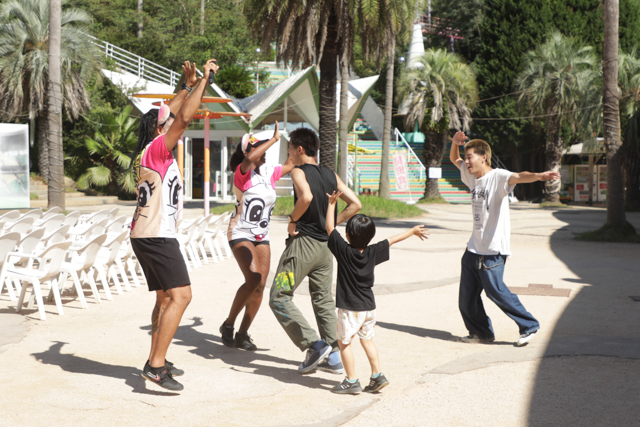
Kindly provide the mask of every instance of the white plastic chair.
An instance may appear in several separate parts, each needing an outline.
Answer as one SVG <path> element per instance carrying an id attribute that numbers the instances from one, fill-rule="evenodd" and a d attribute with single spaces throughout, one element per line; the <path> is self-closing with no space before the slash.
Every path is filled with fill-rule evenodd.
<path id="1" fill-rule="evenodd" d="M 69 232 L 70 228 L 70 225 L 64 225 L 59 228 L 55 230 L 50 233 L 43 236 L 40 247 L 43 249 L 48 246 L 52 244 L 58 243 L 63 241 L 70 240 Z"/>
<path id="2" fill-rule="evenodd" d="M 27 289 L 31 283 L 38 307 L 41 319 L 46 320 L 42 295 L 41 283 L 48 283 L 50 291 L 53 294 L 59 315 L 64 314 L 57 283 L 57 277 L 60 272 L 60 267 L 65 257 L 67 249 L 71 246 L 71 242 L 62 242 L 50 246 L 38 255 L 26 254 L 16 254 L 23 257 L 36 258 L 39 262 L 39 266 L 37 269 L 29 268 L 21 268 L 9 267 L 3 270 L 0 281 L 4 281 L 7 278 L 14 278 L 27 283 L 22 285 L 22 289 L 17 303 L 16 312 L 20 313 Z"/>
<path id="3" fill-rule="evenodd" d="M 0 236 L 0 276 L 2 279 L 0 283 L 0 296 L 1 294 L 6 282 L 7 290 L 11 301 L 16 301 L 16 296 L 14 292 L 13 287 L 10 282 L 5 279 L 5 269 L 10 266 L 9 258 L 9 254 L 15 250 L 21 238 L 20 233 L 8 233 Z"/>
<path id="4" fill-rule="evenodd" d="M 60 207 L 56 206 L 48 210 L 43 215 L 40 219 L 36 221 L 36 225 L 43 222 L 54 216 L 54 215 L 61 214 L 62 210 Z"/>
<path id="5" fill-rule="evenodd" d="M 23 258 L 12 254 L 16 253 L 20 253 L 32 255 L 36 252 L 44 234 L 44 229 L 39 228 L 35 230 L 23 237 L 18 243 L 14 252 L 8 254 L 8 265 L 32 268 L 33 262 L 33 258 Z M 14 287 L 17 293 L 21 293 L 21 285 L 18 279 L 14 279 L 13 282 Z M 7 282 L 7 287 L 11 287 L 11 283 Z"/>
<path id="6" fill-rule="evenodd" d="M 106 294 L 108 300 L 112 300 L 111 293 L 109 287 L 109 278 L 113 280 L 116 290 L 119 295 L 123 293 L 122 288 L 118 279 L 117 275 L 115 259 L 117 258 L 120 247 L 122 243 L 129 233 L 126 231 L 109 241 L 104 243 L 97 256 L 94 263 L 94 268 L 97 272 Z M 126 290 L 131 291 L 130 287 Z M 124 285 L 127 286 L 128 282 Z"/>
<path id="7" fill-rule="evenodd" d="M 69 236 L 71 236 L 72 240 L 77 241 L 76 245 L 83 246 L 94 237 L 101 234 L 105 234 L 105 228 L 108 222 L 106 217 L 97 223 L 88 225 L 80 225 L 73 228 L 69 230 Z"/>
<path id="8" fill-rule="evenodd" d="M 44 213 L 43 213 L 42 209 L 33 209 L 21 215 L 20 219 L 30 217 L 35 219 L 33 220 L 37 220 L 41 219 Z"/>
<path id="9" fill-rule="evenodd" d="M 19 210 L 13 210 L 8 212 L 7 212 L 1 216 L 0 217 L 0 223 L 4 224 L 4 226 L 8 228 L 8 226 L 16 221 L 20 218 L 21 214 Z M 2 227 L 0 227 L 0 232 L 2 231 Z"/>
<path id="10" fill-rule="evenodd" d="M 108 237 L 104 234 L 96 237 L 86 245 L 78 250 L 71 256 L 71 260 L 63 262 L 60 269 L 61 273 L 60 282 L 60 294 L 64 291 L 67 275 L 70 275 L 74 283 L 76 292 L 81 302 L 82 308 L 87 308 L 86 298 L 85 298 L 81 280 L 88 280 L 96 303 L 101 303 L 101 300 L 94 277 L 94 275 L 91 271 L 99 251 Z"/>
<path id="11" fill-rule="evenodd" d="M 119 259 L 122 264 L 121 273 L 122 271 L 123 281 L 126 276 L 126 271 L 123 270 L 125 265 L 128 269 L 130 274 L 131 274 L 134 285 L 135 286 L 140 288 L 141 284 L 136 271 L 136 265 L 134 259 L 134 255 L 131 243 L 131 239 L 129 238 L 124 240 L 120 248 L 120 251 L 117 260 Z"/>
<path id="12" fill-rule="evenodd" d="M 108 212 L 108 219 L 113 220 L 115 219 L 117 214 L 119 210 L 119 208 L 117 207 L 115 208 L 114 208 L 109 211 Z"/>
<path id="13" fill-rule="evenodd" d="M 34 217 L 22 217 L 14 223 L 7 228 L 6 232 L 18 232 L 23 236 L 29 233 L 34 225 L 35 219 Z"/>
<path id="14" fill-rule="evenodd" d="M 123 230 L 124 232 L 124 226 L 128 217 L 124 216 L 125 215 L 119 217 L 109 221 L 105 227 L 105 232 L 109 234 L 120 234 Z"/>
<path id="15" fill-rule="evenodd" d="M 194 251 L 197 256 L 199 250 L 203 260 L 204 264 L 209 264 L 209 263 L 204 244 L 205 240 L 205 232 L 213 215 L 214 214 L 209 214 L 201 220 L 197 226 L 193 236 L 191 244 Z M 211 254 L 213 259 L 213 262 L 217 263 L 218 261 L 216 254 L 212 252 Z"/>
<path id="16" fill-rule="evenodd" d="M 79 225 L 88 223 L 93 224 L 98 222 L 104 219 L 108 219 L 109 210 L 103 209 L 93 213 L 80 215 L 78 222 Z"/>
<path id="17" fill-rule="evenodd" d="M 230 211 L 221 215 L 215 220 L 209 224 L 209 228 L 205 232 L 204 238 L 209 248 L 211 254 L 217 253 L 218 257 L 222 260 L 224 260 L 224 255 L 221 246 L 218 242 L 218 238 L 221 238 L 223 245 L 227 242 L 226 234 L 223 229 L 226 218 L 230 216 Z M 230 258 L 230 251 L 227 251 L 227 258 Z"/>
<path id="18" fill-rule="evenodd" d="M 193 221 L 189 226 L 185 229 L 183 234 L 177 234 L 176 237 L 180 245 L 180 250 L 187 266 L 188 271 L 193 271 L 189 261 L 189 257 L 191 259 L 191 263 L 193 263 L 193 268 L 199 268 L 200 264 L 199 259 L 193 249 L 192 245 L 190 244 L 193 238 L 194 233 L 195 233 L 200 221 L 205 218 L 200 218 L 200 220 Z"/>
<path id="19" fill-rule="evenodd" d="M 54 215 L 45 220 L 40 222 L 39 225 L 36 221 L 36 226 L 44 229 L 46 234 L 49 234 L 54 231 L 61 227 L 66 217 L 62 214 L 54 214 Z"/>
<path id="20" fill-rule="evenodd" d="M 76 225 L 81 214 L 79 211 L 73 211 L 66 215 L 63 225 L 70 225 L 68 226 L 73 227 Z"/>

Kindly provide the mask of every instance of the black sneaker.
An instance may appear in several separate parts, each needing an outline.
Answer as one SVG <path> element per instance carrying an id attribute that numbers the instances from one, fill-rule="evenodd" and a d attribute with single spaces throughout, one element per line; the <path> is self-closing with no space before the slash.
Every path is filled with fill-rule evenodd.
<path id="1" fill-rule="evenodd" d="M 364 392 L 370 393 L 379 392 L 383 388 L 390 384 L 389 382 L 381 372 L 376 378 L 371 377 L 369 385 L 364 388 Z"/>
<path id="2" fill-rule="evenodd" d="M 345 377 L 342 383 L 332 388 L 331 391 L 338 394 L 358 394 L 362 392 L 362 388 L 358 380 L 352 383 Z"/>
<path id="3" fill-rule="evenodd" d="M 224 321 L 219 330 L 221 334 L 222 341 L 225 346 L 233 348 L 235 347 L 234 340 L 234 327 L 231 325 L 227 325 Z"/>
<path id="4" fill-rule="evenodd" d="M 335 364 L 330 364 L 329 359 L 327 358 L 321 363 L 317 365 L 317 369 L 327 372 L 335 374 L 344 374 L 345 370 L 343 365 L 341 361 L 339 361 Z"/>
<path id="5" fill-rule="evenodd" d="M 166 366 L 158 368 L 153 368 L 147 363 L 146 363 L 142 373 L 142 377 L 151 382 L 161 387 L 171 391 L 181 391 L 185 388 L 182 384 L 173 379 L 173 378 Z"/>
<path id="6" fill-rule="evenodd" d="M 471 334 L 469 335 L 461 338 L 461 341 L 467 343 L 491 343 L 495 341 L 495 337 L 483 338 L 482 338 L 477 335 Z"/>
<path id="7" fill-rule="evenodd" d="M 314 370 L 318 364 L 328 356 L 331 351 L 332 347 L 326 343 L 319 352 L 310 347 L 308 348 L 306 357 L 304 361 L 299 365 L 298 371 L 301 373 L 306 373 Z"/>
<path id="8" fill-rule="evenodd" d="M 171 362 L 165 359 L 165 365 L 170 373 L 173 377 L 177 376 L 181 376 L 184 375 L 184 370 L 178 368 Z"/>
<path id="9" fill-rule="evenodd" d="M 236 333 L 235 336 L 234 343 L 237 348 L 243 349 L 249 351 L 257 351 L 257 346 L 256 346 L 248 333 Z"/>

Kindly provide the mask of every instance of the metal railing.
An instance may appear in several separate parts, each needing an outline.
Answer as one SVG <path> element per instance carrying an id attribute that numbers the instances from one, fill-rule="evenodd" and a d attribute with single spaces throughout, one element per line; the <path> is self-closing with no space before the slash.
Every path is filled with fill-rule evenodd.
<path id="1" fill-rule="evenodd" d="M 426 175 L 426 168 L 421 161 L 417 155 L 403 136 L 401 132 L 396 128 L 394 128 L 394 132 L 396 140 L 396 146 L 398 146 L 400 139 L 407 148 L 407 165 L 409 165 L 412 159 L 418 162 L 419 166 L 420 180 L 422 181 Z"/>
<path id="2" fill-rule="evenodd" d="M 95 45 L 99 47 L 106 57 L 113 59 L 118 67 L 131 73 L 147 80 L 172 86 L 176 86 L 182 75 L 121 48 L 105 41 L 100 40 L 92 36 L 88 36 Z"/>

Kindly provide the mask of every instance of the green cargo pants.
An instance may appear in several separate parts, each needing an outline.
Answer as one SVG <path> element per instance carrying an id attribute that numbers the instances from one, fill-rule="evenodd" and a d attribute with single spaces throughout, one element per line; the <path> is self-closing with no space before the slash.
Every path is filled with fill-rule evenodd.
<path id="1" fill-rule="evenodd" d="M 281 256 L 274 280 L 271 287 L 269 305 L 278 320 L 295 345 L 304 351 L 320 338 L 336 350 L 338 349 L 337 336 L 337 319 L 335 311 L 335 303 L 331 293 L 333 262 L 333 257 L 326 242 L 321 242 L 301 234 L 287 239 L 285 250 Z M 320 337 L 316 333 L 293 302 L 294 292 L 305 277 L 309 277 L 309 289 Z"/>

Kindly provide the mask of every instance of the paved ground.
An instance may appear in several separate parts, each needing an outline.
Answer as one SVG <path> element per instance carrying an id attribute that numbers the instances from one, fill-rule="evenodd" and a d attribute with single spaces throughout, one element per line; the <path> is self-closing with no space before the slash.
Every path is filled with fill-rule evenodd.
<path id="1" fill-rule="evenodd" d="M 496 330 L 497 342 L 490 345 L 463 344 L 458 339 L 466 333 L 457 308 L 459 263 L 472 226 L 469 205 L 433 205 L 421 220 L 432 230 L 427 242 L 411 239 L 391 248 L 391 259 L 375 271 L 379 323 L 375 333 L 383 371 L 392 384 L 377 395 L 340 396 L 327 391 L 343 378 L 322 372 L 301 376 L 295 370 L 305 355 L 292 345 L 264 301 L 251 332 L 260 349 L 255 354 L 223 347 L 218 331 L 242 278 L 234 259 L 208 265 L 192 273 L 194 300 L 186 312 L 168 357 L 187 372 L 181 379 L 186 389 L 180 394 L 167 393 L 148 384 L 138 375 L 148 355 L 150 314 L 154 296 L 141 287 L 97 306 L 88 294 L 89 308 L 83 311 L 73 296 L 64 296 L 65 316 L 57 316 L 54 304 L 47 307 L 47 321 L 40 321 L 36 310 L 17 315 L 6 293 L 0 295 L 0 361 L 4 374 L 0 403 L 0 426 L 170 425 L 175 426 L 247 425 L 256 426 L 360 426 L 383 425 L 403 426 L 640 425 L 640 304 L 629 297 L 639 295 L 640 245 L 585 243 L 572 239 L 577 233 L 602 226 L 607 213 L 602 209 L 572 208 L 555 211 L 523 203 L 512 206 L 512 256 L 506 267 L 506 284 L 525 288 L 530 284 L 547 284 L 572 290 L 570 297 L 520 296 L 524 304 L 541 322 L 542 330 L 527 348 L 513 346 L 519 335 L 515 324 L 489 302 L 485 305 Z M 283 249 L 286 224 L 282 217 L 272 220 L 272 272 Z M 378 221 L 377 239 L 387 238 L 417 221 Z M 363 350 L 355 343 L 356 368 L 362 382 L 367 382 L 370 372 Z M 311 320 L 313 315 L 308 294 L 302 288 L 294 300 Z M 629 219 L 640 231 L 640 214 L 629 214 Z M 201 215 L 201 210 L 189 209 L 186 217 Z M 132 214 L 132 206 L 121 206 L 121 213 Z"/>

